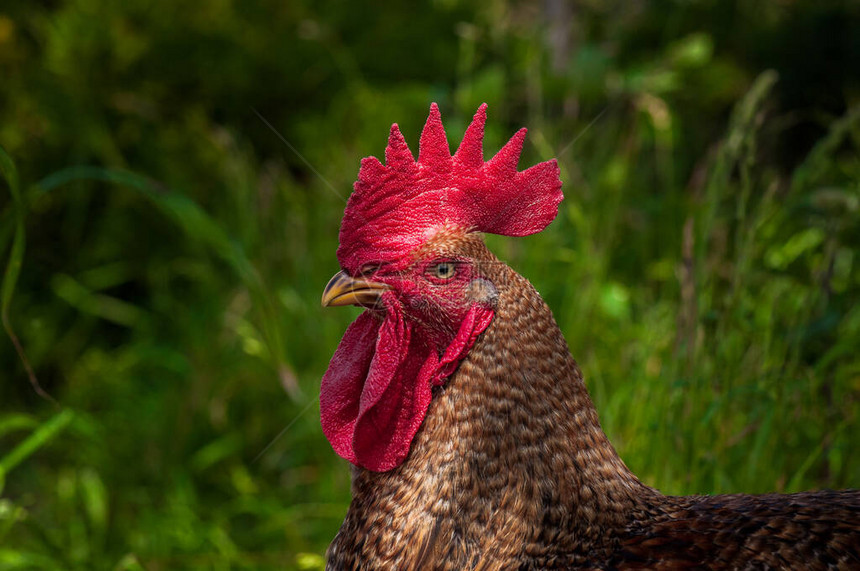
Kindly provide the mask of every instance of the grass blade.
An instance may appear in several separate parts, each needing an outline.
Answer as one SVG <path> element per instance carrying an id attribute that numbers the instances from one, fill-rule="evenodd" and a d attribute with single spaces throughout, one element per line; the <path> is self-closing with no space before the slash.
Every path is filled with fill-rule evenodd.
<path id="1" fill-rule="evenodd" d="M 2 147 L 0 147 L 0 173 L 6 181 L 12 197 L 15 223 L 13 242 L 0 289 L 0 319 L 7 334 L 12 342 L 28 376 L 29 381 L 37 394 L 52 402 L 57 403 L 41 386 L 27 358 L 22 345 L 12 326 L 9 316 L 9 307 L 21 269 L 25 248 L 24 207 L 21 197 L 17 170 L 12 160 Z"/>
<path id="2" fill-rule="evenodd" d="M 23 207 L 20 196 L 18 174 L 14 163 L 2 147 L 0 147 L 0 171 L 6 181 L 12 196 L 15 222 L 15 228 L 12 248 L 9 260 L 7 264 L 0 290 L 0 307 L 2 311 L 4 326 L 7 325 L 8 309 L 20 271 L 23 257 L 25 237 L 23 219 Z"/>
<path id="3" fill-rule="evenodd" d="M 65 409 L 43 424 L 22 442 L 4 457 L 0 459 L 0 472 L 6 473 L 16 466 L 40 448 L 44 446 L 68 425 L 74 419 L 74 414 L 70 409 Z"/>

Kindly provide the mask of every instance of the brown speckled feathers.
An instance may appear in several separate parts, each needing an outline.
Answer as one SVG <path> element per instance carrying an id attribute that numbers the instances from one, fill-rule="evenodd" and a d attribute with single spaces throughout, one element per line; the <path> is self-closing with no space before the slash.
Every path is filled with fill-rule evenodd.
<path id="1" fill-rule="evenodd" d="M 860 524 L 860 491 L 821 491 L 786 495 L 770 494 L 755 496 L 739 494 L 707 497 L 666 497 L 651 509 L 652 517 L 636 522 L 625 530 L 621 546 L 608 560 L 609 568 L 656 569 L 860 569 Z"/>
<path id="2" fill-rule="evenodd" d="M 385 473 L 354 467 L 353 500 L 342 527 L 328 551 L 328 569 L 760 569 L 860 569 L 860 491 L 751 496 L 668 497 L 641 483 L 625 466 L 602 431 L 579 370 L 547 306 L 529 283 L 495 258 L 474 234 L 457 245 L 459 255 L 475 261 L 498 292 L 493 320 L 446 383 L 434 388 L 432 402 L 405 462 Z"/>

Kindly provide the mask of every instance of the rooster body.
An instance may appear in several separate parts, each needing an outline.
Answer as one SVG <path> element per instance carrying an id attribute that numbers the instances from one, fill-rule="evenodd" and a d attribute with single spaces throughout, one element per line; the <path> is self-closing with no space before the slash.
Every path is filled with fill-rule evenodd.
<path id="1" fill-rule="evenodd" d="M 353 499 L 343 524 L 327 553 L 329 569 L 698 569 L 775 568 L 860 569 L 860 491 L 788 494 L 667 497 L 640 482 L 622 461 L 603 432 L 579 370 L 547 305 L 527 280 L 499 261 L 470 228 L 445 226 L 410 251 L 409 262 L 387 270 L 384 263 L 354 264 L 324 296 L 326 306 L 359 301 L 368 306 L 366 331 L 384 331 L 394 311 L 410 328 L 408 347 L 417 339 L 432 347 L 444 366 L 446 355 L 457 355 L 452 372 L 441 379 L 428 377 L 428 403 L 402 458 L 389 434 L 416 424 L 395 415 L 410 408 L 421 388 L 411 388 L 390 407 L 384 405 L 399 377 L 370 396 L 363 386 L 359 404 L 351 401 L 343 368 L 364 372 L 367 385 L 378 385 L 376 359 L 383 350 L 378 344 L 372 362 L 347 357 L 348 345 L 337 350 L 321 394 L 324 427 L 337 450 L 340 445 L 353 463 Z M 326 421 L 326 412 L 333 406 L 348 421 Z M 422 283 L 422 276 L 444 274 L 454 277 Z M 429 366 L 425 363 L 415 375 L 420 379 Z M 385 443 L 380 452 L 372 446 L 376 440 Z M 336 442 L 345 433 L 350 443 Z M 394 296 L 409 300 L 397 305 Z"/>

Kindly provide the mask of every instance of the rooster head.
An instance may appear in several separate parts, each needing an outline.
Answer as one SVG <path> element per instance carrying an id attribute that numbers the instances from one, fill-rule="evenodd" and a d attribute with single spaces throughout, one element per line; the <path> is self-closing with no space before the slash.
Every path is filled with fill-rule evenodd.
<path id="1" fill-rule="evenodd" d="M 323 306 L 360 305 L 368 308 L 348 328 L 322 380 L 320 399 L 322 428 L 337 454 L 355 464 L 374 471 L 387 471 L 403 463 L 430 404 L 433 386 L 443 385 L 493 319 L 498 290 L 482 271 L 484 247 L 478 233 L 524 236 L 542 231 L 556 216 L 562 196 L 558 165 L 554 159 L 518 173 L 517 166 L 526 132 L 521 128 L 491 160 L 484 162 L 482 147 L 487 104 L 480 106 L 456 153 L 452 157 L 438 108 L 434 102 L 421 135 L 417 162 L 395 123 L 390 130 L 384 165 L 374 157 L 365 158 L 346 208 L 340 232 L 337 256 L 342 269 L 326 286 L 322 299 Z"/>

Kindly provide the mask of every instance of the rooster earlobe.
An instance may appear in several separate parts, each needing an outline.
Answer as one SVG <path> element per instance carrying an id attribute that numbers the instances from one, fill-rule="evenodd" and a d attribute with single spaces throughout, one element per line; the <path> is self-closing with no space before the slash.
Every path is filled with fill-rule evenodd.
<path id="1" fill-rule="evenodd" d="M 419 143 L 419 154 L 418 163 L 437 172 L 446 172 L 450 170 L 451 154 L 445 131 L 443 126 L 439 109 L 437 103 L 431 103 L 429 115 L 422 132 Z"/>
<path id="2" fill-rule="evenodd" d="M 483 166 L 484 162 L 483 155 L 483 142 L 487 104 L 483 103 L 479 108 L 475 114 L 472 122 L 467 129 L 459 147 L 454 156 L 455 162 L 459 164 L 466 169 L 478 169 Z"/>
<path id="3" fill-rule="evenodd" d="M 385 152 L 386 166 L 399 171 L 405 170 L 414 164 L 415 160 L 396 122 L 391 127 L 388 143 Z"/>

